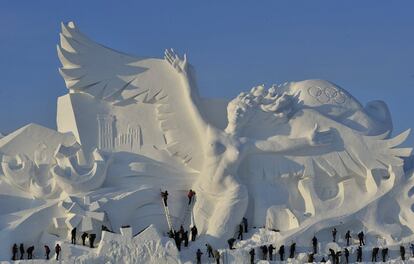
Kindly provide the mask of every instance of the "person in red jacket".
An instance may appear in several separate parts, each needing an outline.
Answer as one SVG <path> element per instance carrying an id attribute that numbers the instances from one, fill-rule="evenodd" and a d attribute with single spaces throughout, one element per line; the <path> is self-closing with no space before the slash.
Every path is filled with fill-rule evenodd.
<path id="1" fill-rule="evenodd" d="M 192 189 L 190 189 L 188 195 L 187 195 L 189 199 L 189 203 L 188 204 L 190 205 L 192 201 L 193 196 L 196 194 Z"/>

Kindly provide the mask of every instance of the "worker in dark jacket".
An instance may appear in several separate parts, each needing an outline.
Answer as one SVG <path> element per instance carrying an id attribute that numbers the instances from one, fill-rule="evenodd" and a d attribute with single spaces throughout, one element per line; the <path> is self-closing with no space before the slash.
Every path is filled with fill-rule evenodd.
<path id="1" fill-rule="evenodd" d="M 350 263 L 349 262 L 349 256 L 350 252 L 349 251 L 346 247 L 344 250 L 344 254 L 346 262 L 346 264 Z"/>
<path id="2" fill-rule="evenodd" d="M 248 231 L 248 221 L 246 217 L 243 217 L 242 222 L 244 226 L 244 232 L 247 233 Z"/>
<path id="3" fill-rule="evenodd" d="M 357 258 L 356 262 L 362 262 L 362 249 L 360 245 L 357 249 Z"/>
<path id="4" fill-rule="evenodd" d="M 228 240 L 227 240 L 229 247 L 230 250 L 233 250 L 235 248 L 233 246 L 236 240 L 237 239 L 231 238 Z"/>
<path id="5" fill-rule="evenodd" d="M 49 260 L 50 251 L 51 251 L 49 247 L 46 245 L 44 246 L 45 250 L 45 255 L 47 260 Z"/>
<path id="6" fill-rule="evenodd" d="M 290 253 L 289 258 L 293 259 L 295 256 L 296 247 L 296 243 L 292 243 L 290 247 Z"/>
<path id="7" fill-rule="evenodd" d="M 253 248 L 249 251 L 250 259 L 250 263 L 253 264 L 254 264 L 255 253 L 255 249 Z"/>
<path id="8" fill-rule="evenodd" d="M 262 258 L 263 260 L 267 260 L 268 249 L 266 245 L 264 245 L 260 247 L 262 251 Z"/>
<path id="9" fill-rule="evenodd" d="M 201 264 L 201 257 L 203 253 L 202 253 L 200 249 L 198 249 L 196 253 L 196 259 L 197 263 L 196 261 L 197 264 Z"/>
<path id="10" fill-rule="evenodd" d="M 27 248 L 27 251 L 28 259 L 32 259 L 33 257 L 34 246 L 31 246 Z"/>
<path id="11" fill-rule="evenodd" d="M 269 260 L 272 261 L 273 259 L 273 252 L 275 248 L 272 244 L 268 246 Z"/>
<path id="12" fill-rule="evenodd" d="M 336 256 L 335 251 L 331 248 L 329 248 L 330 255 L 329 253 L 329 255 L 332 259 L 332 263 L 335 264 L 336 264 Z"/>
<path id="13" fill-rule="evenodd" d="M 94 248 L 94 242 L 96 238 L 96 234 L 89 234 L 88 237 L 89 235 L 89 240 L 90 248 Z"/>
<path id="14" fill-rule="evenodd" d="M 337 230 L 336 228 L 333 228 L 332 232 L 333 242 L 336 242 L 336 238 Z"/>
<path id="15" fill-rule="evenodd" d="M 16 260 L 17 258 L 18 248 L 17 244 L 14 244 L 12 247 L 12 260 Z"/>
<path id="16" fill-rule="evenodd" d="M 81 236 L 82 241 L 82 245 L 85 246 L 85 241 L 88 236 L 88 235 L 85 231 Z"/>
<path id="17" fill-rule="evenodd" d="M 377 262 L 377 254 L 378 256 L 379 249 L 380 248 L 377 247 L 373 248 L 372 253 L 371 263 L 372 262 Z"/>
<path id="18" fill-rule="evenodd" d="M 401 260 L 405 261 L 405 248 L 402 244 L 400 247 L 400 250 Z"/>
<path id="19" fill-rule="evenodd" d="M 20 255 L 20 259 L 22 260 L 24 256 L 24 254 L 25 252 L 23 243 L 21 243 L 19 247 Z"/>
<path id="20" fill-rule="evenodd" d="M 212 246 L 210 244 L 206 244 L 207 252 L 208 254 L 208 258 L 213 257 L 214 257 L 213 250 Z"/>
<path id="21" fill-rule="evenodd" d="M 314 255 L 315 254 L 311 253 L 309 254 L 308 255 L 308 263 L 313 263 L 314 261 Z"/>
<path id="22" fill-rule="evenodd" d="M 347 242 L 347 246 L 351 245 L 350 244 L 351 234 L 350 236 L 350 231 L 349 229 L 346 233 L 345 238 Z"/>
<path id="23" fill-rule="evenodd" d="M 76 244 L 76 230 L 77 232 L 76 228 L 76 227 L 72 229 L 71 232 L 71 242 L 72 244 Z"/>
<path id="24" fill-rule="evenodd" d="M 316 254 L 317 254 L 317 249 L 318 241 L 315 235 L 312 239 L 313 253 Z"/>
<path id="25" fill-rule="evenodd" d="M 285 248 L 284 245 L 281 245 L 278 252 L 280 256 L 280 260 L 283 261 L 284 261 Z"/>
<path id="26" fill-rule="evenodd" d="M 358 233 L 359 244 L 360 246 L 365 245 L 364 238 L 364 234 L 362 230 L 360 233 Z"/>
<path id="27" fill-rule="evenodd" d="M 382 256 L 382 262 L 386 262 L 388 254 L 388 248 L 383 248 L 381 252 Z"/>
<path id="28" fill-rule="evenodd" d="M 194 225 L 191 229 L 191 241 L 195 241 L 196 237 L 198 233 L 197 227 Z"/>
<path id="29" fill-rule="evenodd" d="M 238 236 L 237 239 L 243 240 L 243 225 L 241 224 L 239 224 Z"/>
<path id="30" fill-rule="evenodd" d="M 61 248 L 59 244 L 56 244 L 55 249 L 56 256 L 56 260 L 59 260 L 59 256 L 61 251 Z"/>

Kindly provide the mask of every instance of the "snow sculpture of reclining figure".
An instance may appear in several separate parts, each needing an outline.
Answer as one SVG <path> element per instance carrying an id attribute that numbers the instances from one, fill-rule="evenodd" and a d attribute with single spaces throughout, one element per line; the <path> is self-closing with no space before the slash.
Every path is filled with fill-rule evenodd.
<path id="1" fill-rule="evenodd" d="M 67 147 L 60 145 L 55 153 L 56 165 L 52 167 L 51 171 L 58 185 L 69 194 L 85 192 L 101 187 L 106 177 L 106 171 L 109 163 L 105 161 L 103 157 L 97 149 L 93 150 L 91 161 L 89 165 L 83 165 L 79 153 L 82 151 L 77 142 L 74 146 Z"/>

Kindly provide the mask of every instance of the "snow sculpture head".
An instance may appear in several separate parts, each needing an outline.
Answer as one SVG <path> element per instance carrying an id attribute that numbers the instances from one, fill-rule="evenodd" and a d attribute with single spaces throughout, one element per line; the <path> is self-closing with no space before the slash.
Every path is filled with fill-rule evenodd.
<path id="1" fill-rule="evenodd" d="M 267 113 L 271 122 L 275 125 L 282 123 L 286 123 L 293 114 L 295 105 L 298 101 L 296 96 L 287 94 L 287 93 L 277 90 L 277 86 L 273 86 L 267 90 L 261 85 L 252 88 L 250 92 L 242 92 L 234 99 L 228 103 L 227 110 L 228 125 L 225 130 L 226 133 L 233 134 L 242 134 L 243 127 L 252 122 L 259 112 Z"/>

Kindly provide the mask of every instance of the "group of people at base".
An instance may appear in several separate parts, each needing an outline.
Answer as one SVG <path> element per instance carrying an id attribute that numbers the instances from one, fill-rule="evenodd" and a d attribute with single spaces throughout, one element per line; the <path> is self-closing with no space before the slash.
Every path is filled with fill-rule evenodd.
<path id="1" fill-rule="evenodd" d="M 188 247 L 189 242 L 189 238 L 188 231 L 185 231 L 183 226 L 181 225 L 179 230 L 178 231 L 174 230 L 171 230 L 169 233 L 169 237 L 174 239 L 176 245 L 178 250 L 181 251 L 181 246 L 184 241 L 184 247 Z M 197 227 L 195 226 L 196 225 L 192 226 L 190 230 L 191 232 L 191 241 L 195 241 L 198 233 Z"/>
<path id="2" fill-rule="evenodd" d="M 21 243 L 19 247 L 18 247 L 16 243 L 12 246 L 12 260 L 19 260 L 17 259 L 23 260 L 24 258 L 25 251 L 23 243 Z M 27 257 L 27 259 L 33 259 L 33 253 L 35 249 L 35 246 L 31 246 L 26 249 Z M 50 255 L 51 251 L 48 245 L 44 245 L 45 254 L 45 258 L 48 260 L 50 259 Z M 59 260 L 59 256 L 61 251 L 61 248 L 59 244 L 56 244 L 55 249 L 56 260 Z M 18 254 L 20 251 L 20 258 L 18 258 Z"/>
<path id="3" fill-rule="evenodd" d="M 349 230 L 345 233 L 346 247 L 341 251 L 336 251 L 330 248 L 329 250 L 329 254 L 325 255 L 320 255 L 321 259 L 317 260 L 315 256 L 318 254 L 318 240 L 315 235 L 311 240 L 313 252 L 308 253 L 307 263 L 311 263 L 318 261 L 323 263 L 330 260 L 332 264 L 349 263 L 350 251 L 348 247 L 351 246 L 351 231 Z M 277 253 L 279 256 L 279 261 L 285 261 L 285 245 L 281 245 L 277 251 L 275 245 L 269 244 L 271 245 L 262 245 L 256 249 L 252 247 L 249 251 L 250 263 L 255 263 L 257 253 L 255 251 L 261 252 L 261 260 L 268 260 L 270 261 L 277 260 Z M 357 234 L 359 244 L 356 250 L 356 262 L 363 262 L 363 246 L 365 246 L 365 242 L 364 240 L 365 236 L 363 230 Z M 210 258 L 214 258 L 217 264 L 219 264 L 221 255 L 219 251 L 214 249 L 210 244 L 206 244 L 208 257 Z M 380 247 L 373 247 L 371 255 L 371 262 L 377 262 L 379 258 Z M 243 223 L 239 226 L 238 233 L 238 239 L 243 239 L 242 234 L 240 237 L 240 232 L 244 230 L 247 234 L 247 219 L 243 218 Z M 289 248 L 289 253 L 288 258 L 295 259 L 296 251 L 296 243 L 292 242 Z M 386 262 L 389 256 L 389 251 L 387 247 L 383 247 L 381 250 L 381 258 L 382 262 Z M 405 248 L 402 244 L 400 247 L 400 257 L 402 261 L 406 260 L 406 253 Z M 196 256 L 197 264 L 201 263 L 201 258 L 203 253 L 199 248 L 196 252 Z M 230 251 L 234 249 L 235 238 L 231 238 L 228 241 Z M 337 234 L 338 232 L 335 227 L 332 231 L 332 241 L 336 243 Z M 414 256 L 414 244 L 410 244 L 410 248 L 413 258 Z M 341 257 L 345 257 L 341 263 Z"/>
<path id="4" fill-rule="evenodd" d="M 94 248 L 94 242 L 96 238 L 96 234 L 93 233 L 89 234 L 87 232 L 83 232 L 81 236 L 82 244 L 84 246 L 86 246 L 86 238 L 90 239 L 89 240 L 89 246 L 90 248 Z M 76 245 L 77 232 L 77 228 L 76 227 L 71 230 L 71 244 Z M 103 231 L 107 231 L 112 232 L 105 226 L 103 224 L 101 230 Z"/>
<path id="5" fill-rule="evenodd" d="M 33 259 L 33 255 L 35 248 L 36 247 L 32 246 L 28 247 L 25 252 L 23 243 L 21 243 L 18 247 L 16 243 L 12 246 L 12 260 L 19 260 L 17 259 L 23 260 L 24 258 L 24 254 L 27 253 L 27 259 Z M 89 234 L 85 232 L 81 235 L 81 237 L 83 246 L 86 246 L 86 238 L 89 238 L 89 246 L 90 248 L 94 248 L 94 242 L 96 238 L 96 234 Z M 77 231 L 76 227 L 71 230 L 71 244 L 76 244 L 76 237 Z M 51 248 L 47 245 L 44 245 L 44 249 L 46 261 L 50 259 Z M 59 258 L 61 251 L 61 247 L 58 243 L 55 246 L 55 252 L 56 260 L 59 260 Z M 111 232 L 106 226 L 102 225 L 102 231 L 106 231 Z M 20 253 L 20 257 L 19 259 L 18 253 Z"/>
<path id="6" fill-rule="evenodd" d="M 220 262 L 220 257 L 221 257 L 220 253 L 217 249 L 213 249 L 211 245 L 207 243 L 206 246 L 206 251 L 209 259 L 210 258 L 214 258 L 217 264 L 221 263 Z M 243 217 L 242 222 L 238 227 L 237 235 L 237 239 L 243 240 L 243 233 L 247 233 L 248 231 L 248 223 L 247 218 Z M 196 254 L 196 263 L 199 264 L 201 263 L 201 258 L 203 254 L 203 252 L 199 249 L 197 249 Z M 234 249 L 234 244 L 236 240 L 236 238 L 232 237 L 227 241 L 230 249 Z"/>

